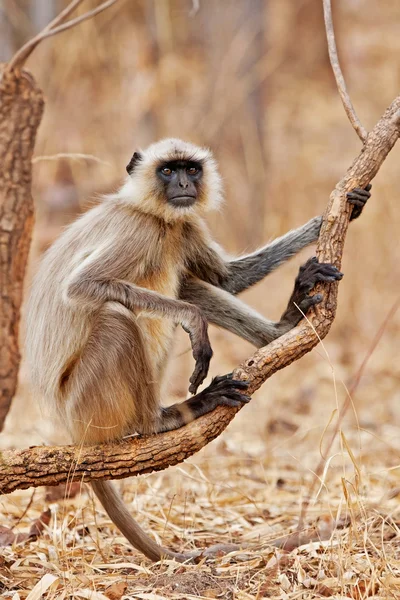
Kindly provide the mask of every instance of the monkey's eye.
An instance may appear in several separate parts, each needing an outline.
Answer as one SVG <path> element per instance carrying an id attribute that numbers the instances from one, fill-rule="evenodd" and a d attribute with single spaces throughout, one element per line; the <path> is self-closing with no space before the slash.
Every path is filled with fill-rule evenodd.
<path id="1" fill-rule="evenodd" d="M 163 175 L 168 176 L 170 176 L 172 173 L 172 169 L 171 169 L 168 167 L 164 167 L 161 171 Z"/>
<path id="2" fill-rule="evenodd" d="M 189 167 L 187 170 L 187 172 L 188 174 L 193 176 L 194 175 L 198 174 L 199 170 L 198 168 L 194 167 Z"/>

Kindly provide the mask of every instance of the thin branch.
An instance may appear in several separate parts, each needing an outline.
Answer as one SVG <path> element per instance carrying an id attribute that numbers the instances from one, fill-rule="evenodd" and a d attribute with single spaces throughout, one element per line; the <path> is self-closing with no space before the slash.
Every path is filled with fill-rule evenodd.
<path id="1" fill-rule="evenodd" d="M 39 447 L 22 450 L 4 451 L 0 453 L 0 493 L 7 493 L 14 490 L 43 485 L 55 485 L 73 480 L 116 479 L 163 469 L 183 461 L 220 435 L 237 413 L 239 409 L 222 406 L 180 429 L 143 438 L 136 437 L 123 440 L 117 443 L 83 447 L 77 446 Z M 356 187 L 364 187 L 373 179 L 400 135 L 399 115 L 400 95 L 394 101 L 368 136 L 362 151 L 350 167 L 331 195 L 323 220 L 317 252 L 321 261 L 340 265 L 351 208 L 346 201 L 346 193 Z M 326 336 L 334 319 L 337 303 L 338 283 L 318 285 L 316 291 L 323 291 L 323 301 L 308 318 L 291 331 L 258 351 L 234 372 L 235 378 L 248 381 L 250 395 L 276 372 L 304 355 L 317 345 L 318 341 Z"/>
<path id="2" fill-rule="evenodd" d="M 53 20 L 44 27 L 43 31 L 47 31 L 54 28 L 65 21 L 69 15 L 85 0 L 72 0 L 65 9 L 60 12 Z"/>
<path id="3" fill-rule="evenodd" d="M 69 14 L 77 7 L 81 4 L 83 0 L 72 0 L 72 2 L 49 24 L 36 36 L 27 42 L 14 56 L 6 67 L 11 70 L 17 68 L 21 68 L 27 59 L 40 42 L 45 39 L 67 30 L 79 24 L 84 21 L 93 17 L 115 4 L 119 0 L 107 0 L 95 8 L 79 16 L 64 23 L 62 23 Z"/>
<path id="4" fill-rule="evenodd" d="M 19 49 L 9 63 L 9 68 L 12 69 L 18 66 L 21 67 L 36 47 L 40 42 L 44 33 L 61 24 L 84 0 L 72 0 L 68 6 L 54 19 L 44 27 L 42 31 L 27 42 Z"/>
<path id="5" fill-rule="evenodd" d="M 55 161 L 63 159 L 78 160 L 83 160 L 96 162 L 107 166 L 112 167 L 111 163 L 107 161 L 101 159 L 94 155 L 82 153 L 58 153 L 53 155 L 45 155 L 35 156 L 32 160 L 32 164 L 36 164 L 45 161 Z"/>
<path id="6" fill-rule="evenodd" d="M 106 1 L 94 9 L 93 9 L 74 19 L 72 19 L 47 32 L 43 32 L 42 40 L 62 32 L 75 26 L 97 15 L 110 7 L 119 0 L 106 0 Z"/>
<path id="7" fill-rule="evenodd" d="M 334 31 L 333 26 L 331 6 L 331 0 L 323 0 L 323 5 L 325 25 L 328 47 L 329 57 L 339 93 L 346 113 L 351 124 L 362 142 L 366 140 L 368 133 L 361 123 L 356 113 L 349 96 L 339 62 L 337 51 Z"/>

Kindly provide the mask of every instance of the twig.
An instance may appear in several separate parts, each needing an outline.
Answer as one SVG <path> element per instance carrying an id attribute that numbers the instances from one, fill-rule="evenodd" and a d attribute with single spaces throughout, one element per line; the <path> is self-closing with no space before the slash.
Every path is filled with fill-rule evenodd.
<path id="1" fill-rule="evenodd" d="M 32 52 L 40 42 L 44 33 L 61 24 L 84 0 L 72 0 L 68 6 L 54 19 L 44 27 L 42 31 L 27 42 L 19 49 L 9 63 L 9 68 L 12 69 L 18 66 L 22 66 Z"/>
<path id="2" fill-rule="evenodd" d="M 359 368 L 347 390 L 346 397 L 340 409 L 336 425 L 327 446 L 325 452 L 325 456 L 330 454 L 333 444 L 340 430 L 345 416 L 351 404 L 351 399 L 357 388 L 368 362 L 382 337 L 387 326 L 400 306 L 400 296 L 392 306 L 378 330 Z M 309 507 L 311 499 L 314 495 L 317 484 L 320 480 L 325 468 L 326 462 L 326 457 L 322 456 L 313 472 L 314 474 L 307 494 L 306 494 L 302 503 L 299 521 L 297 531 L 303 530 L 307 511 Z"/>
<path id="3" fill-rule="evenodd" d="M 53 20 L 44 27 L 43 31 L 47 31 L 55 27 L 64 22 L 69 15 L 84 1 L 82 0 L 72 0 L 65 9 L 60 12 Z"/>
<path id="4" fill-rule="evenodd" d="M 33 490 L 28 503 L 22 513 L 14 524 L 14 528 L 18 526 L 28 512 L 33 502 L 35 495 L 35 489 L 33 489 Z"/>
<path id="5" fill-rule="evenodd" d="M 43 155 L 35 156 L 32 160 L 32 164 L 34 164 L 45 161 L 54 161 L 62 159 L 81 160 L 86 160 L 96 162 L 110 167 L 112 166 L 110 162 L 101 159 L 94 155 L 82 153 L 59 153 L 52 155 Z"/>
<path id="6" fill-rule="evenodd" d="M 119 0 L 107 0 L 95 8 L 79 16 L 64 23 L 62 23 L 69 14 L 77 7 L 81 4 L 83 0 L 72 0 L 72 2 L 49 24 L 36 36 L 27 42 L 14 56 L 6 67 L 10 70 L 22 67 L 25 62 L 32 52 L 42 40 L 67 30 L 82 22 L 95 16 L 115 4 Z"/>
<path id="7" fill-rule="evenodd" d="M 349 96 L 339 62 L 337 51 L 333 26 L 331 6 L 331 0 L 323 0 L 323 5 L 325 25 L 328 47 L 330 61 L 335 78 L 337 86 L 345 111 L 351 124 L 362 142 L 365 142 L 368 133 L 361 123 L 356 113 Z"/>

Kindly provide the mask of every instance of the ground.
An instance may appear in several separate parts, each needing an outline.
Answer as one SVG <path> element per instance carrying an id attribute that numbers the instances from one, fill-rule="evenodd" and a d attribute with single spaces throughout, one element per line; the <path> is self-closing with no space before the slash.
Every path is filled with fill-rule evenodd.
<path id="1" fill-rule="evenodd" d="M 294 400 L 294 412 L 289 416 L 266 420 L 264 436 L 246 435 L 246 422 L 252 422 L 251 406 L 247 407 L 222 436 L 190 461 L 164 472 L 118 483 L 125 501 L 147 531 L 164 544 L 181 551 L 208 547 L 214 544 L 237 544 L 241 547 L 227 554 L 223 550 L 211 559 L 202 559 L 196 564 L 182 565 L 169 560 L 154 565 L 133 550 L 110 522 L 85 485 L 73 485 L 69 499 L 65 489 L 16 491 L 0 501 L 1 523 L 19 534 L 33 530 L 36 536 L 1 547 L 0 580 L 2 599 L 33 600 L 46 590 L 44 597 L 54 600 L 84 598 L 117 600 L 121 598 L 169 599 L 212 598 L 234 599 L 343 597 L 348 598 L 400 598 L 400 478 L 397 466 L 400 448 L 398 430 L 394 424 L 367 424 L 362 414 L 357 427 L 350 418 L 343 427 L 341 443 L 331 450 L 323 475 L 313 490 L 300 535 L 291 535 L 297 528 L 302 505 L 306 502 L 319 456 L 319 437 L 322 453 L 329 435 L 319 426 L 309 427 L 310 407 L 304 395 Z M 254 413 L 261 419 L 265 393 L 255 398 Z M 320 393 L 329 387 L 322 368 L 319 384 Z M 387 392 L 397 382 L 387 377 L 384 385 Z M 314 404 L 311 411 L 315 424 L 318 405 Z M 0 541 L 10 541 L 0 529 Z M 38 527 L 40 517 L 46 524 Z M 51 518 L 45 511 L 50 508 Z"/>

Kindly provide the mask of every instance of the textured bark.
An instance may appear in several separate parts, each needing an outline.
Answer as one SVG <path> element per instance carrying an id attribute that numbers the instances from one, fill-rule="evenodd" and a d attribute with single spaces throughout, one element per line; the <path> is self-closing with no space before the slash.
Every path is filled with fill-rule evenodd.
<path id="1" fill-rule="evenodd" d="M 18 343 L 18 334 L 23 285 L 31 238 L 33 223 L 33 202 L 31 194 L 32 156 L 36 135 L 42 116 L 44 103 L 42 93 L 28 73 L 20 70 L 11 71 L 3 66 L 0 70 L 0 431 L 2 430 L 5 418 L 16 390 L 20 357 Z"/>
<path id="2" fill-rule="evenodd" d="M 20 451 L 5 451 L 0 454 L 0 493 L 7 493 L 19 488 L 44 485 L 55 485 L 69 481 L 88 481 L 101 478 L 114 479 L 160 470 L 183 461 L 218 436 L 235 416 L 237 409 L 219 407 L 214 411 L 178 430 L 143 438 L 134 438 L 113 444 L 84 447 L 65 446 L 61 447 L 36 447 Z M 369 135 L 361 152 L 331 195 L 325 215 L 317 250 L 320 260 L 334 262 L 339 268 L 351 209 L 345 199 L 346 192 L 358 186 L 363 187 L 371 181 L 399 137 L 400 109 L 400 96 L 391 105 Z M 324 294 L 324 300 L 308 318 L 313 327 L 306 321 L 285 335 L 258 351 L 235 371 L 235 377 L 249 381 L 251 394 L 258 389 L 266 379 L 310 351 L 328 332 L 335 316 L 338 284 L 319 285 Z"/>

